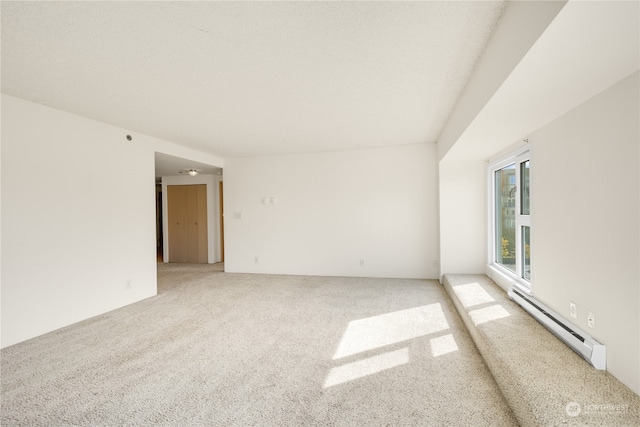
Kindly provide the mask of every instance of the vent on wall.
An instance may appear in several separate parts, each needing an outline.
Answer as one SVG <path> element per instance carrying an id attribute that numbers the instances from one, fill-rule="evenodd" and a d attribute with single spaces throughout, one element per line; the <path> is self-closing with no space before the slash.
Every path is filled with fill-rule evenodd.
<path id="1" fill-rule="evenodd" d="M 606 349 L 605 345 L 601 344 L 584 332 L 574 327 L 568 322 L 538 301 L 531 297 L 525 296 L 517 290 L 511 287 L 508 293 L 509 297 L 518 304 L 555 335 L 598 370 L 606 370 Z"/>

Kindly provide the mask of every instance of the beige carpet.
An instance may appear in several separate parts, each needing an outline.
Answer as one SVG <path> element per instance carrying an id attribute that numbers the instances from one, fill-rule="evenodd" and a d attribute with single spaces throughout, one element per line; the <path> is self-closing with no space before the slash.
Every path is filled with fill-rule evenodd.
<path id="1" fill-rule="evenodd" d="M 225 274 L 216 266 L 160 264 L 158 296 L 2 350 L 1 355 L 1 422 L 3 426 L 75 425 L 80 426 L 143 425 L 202 426 L 369 426 L 516 425 L 516 421 L 441 285 L 434 281 Z"/>

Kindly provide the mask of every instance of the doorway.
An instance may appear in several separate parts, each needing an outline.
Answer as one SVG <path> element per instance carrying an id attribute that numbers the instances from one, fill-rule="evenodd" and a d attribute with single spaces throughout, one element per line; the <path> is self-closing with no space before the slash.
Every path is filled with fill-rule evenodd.
<path id="1" fill-rule="evenodd" d="M 162 188 L 161 184 L 157 183 L 156 186 L 156 250 L 157 262 L 163 262 L 163 229 L 162 196 Z"/>

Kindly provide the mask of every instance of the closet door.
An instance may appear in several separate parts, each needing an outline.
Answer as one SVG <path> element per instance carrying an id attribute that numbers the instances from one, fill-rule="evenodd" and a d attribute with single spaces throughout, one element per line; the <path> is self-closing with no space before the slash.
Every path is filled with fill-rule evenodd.
<path id="1" fill-rule="evenodd" d="M 167 186 L 168 208 L 169 262 L 187 262 L 188 256 L 187 211 L 187 195 L 186 186 Z"/>
<path id="2" fill-rule="evenodd" d="M 169 262 L 196 263 L 208 263 L 207 216 L 207 208 L 206 185 L 175 185 L 167 187 L 168 207 L 169 249 Z"/>
<path id="3" fill-rule="evenodd" d="M 192 263 L 198 263 L 198 208 L 197 191 L 196 186 L 185 186 L 187 194 L 187 225 L 186 229 L 188 246 L 186 251 L 187 253 L 187 262 Z"/>

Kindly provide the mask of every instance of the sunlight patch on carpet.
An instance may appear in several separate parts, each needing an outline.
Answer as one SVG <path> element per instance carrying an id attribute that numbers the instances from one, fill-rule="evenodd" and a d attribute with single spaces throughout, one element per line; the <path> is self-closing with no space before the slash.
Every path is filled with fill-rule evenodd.
<path id="1" fill-rule="evenodd" d="M 486 292 L 478 282 L 454 286 L 452 288 L 459 300 L 465 308 L 470 308 L 470 307 L 486 303 L 494 302 L 496 300 Z"/>
<path id="2" fill-rule="evenodd" d="M 334 355 L 333 360 L 379 348 L 426 335 L 449 329 L 449 325 L 442 310 L 440 303 L 437 303 L 351 321 L 346 329 Z"/>
<path id="3" fill-rule="evenodd" d="M 367 376 L 371 375 L 409 363 L 409 353 L 407 347 L 392 351 L 350 363 L 337 367 L 332 368 L 326 378 L 323 388 L 327 388 Z"/>
<path id="4" fill-rule="evenodd" d="M 500 305 L 494 305 L 487 307 L 470 311 L 469 314 L 475 326 L 491 321 L 510 316 L 511 315 Z"/>
<path id="5" fill-rule="evenodd" d="M 430 339 L 431 351 L 433 357 L 437 357 L 446 354 L 458 351 L 458 347 L 456 342 L 452 334 L 448 334 L 443 336 Z"/>

